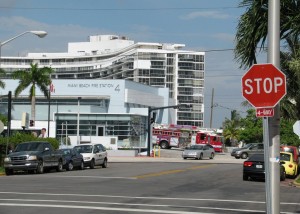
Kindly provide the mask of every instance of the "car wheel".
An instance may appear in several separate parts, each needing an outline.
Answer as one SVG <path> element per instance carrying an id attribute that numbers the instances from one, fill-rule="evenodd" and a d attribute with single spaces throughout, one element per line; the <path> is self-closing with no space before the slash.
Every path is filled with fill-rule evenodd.
<path id="1" fill-rule="evenodd" d="M 95 163 L 94 159 L 92 159 L 90 164 L 90 168 L 93 169 L 95 168 Z"/>
<path id="2" fill-rule="evenodd" d="M 57 172 L 62 172 L 63 170 L 63 164 L 61 160 L 59 160 L 58 165 L 56 169 Z"/>
<path id="3" fill-rule="evenodd" d="M 37 166 L 36 173 L 39 174 L 43 174 L 44 172 L 44 170 L 43 161 L 39 161 Z"/>
<path id="4" fill-rule="evenodd" d="M 8 176 L 13 175 L 13 173 L 14 173 L 12 169 L 5 169 L 5 174 Z"/>
<path id="5" fill-rule="evenodd" d="M 163 149 L 168 149 L 169 147 L 168 142 L 164 141 L 163 140 L 160 144 L 160 147 Z"/>
<path id="6" fill-rule="evenodd" d="M 71 160 L 67 165 L 66 169 L 69 171 L 72 171 L 74 167 L 73 164 L 73 163 Z"/>
<path id="7" fill-rule="evenodd" d="M 241 158 L 243 159 L 247 159 L 248 158 L 248 154 L 246 153 L 242 153 Z"/>
<path id="8" fill-rule="evenodd" d="M 107 168 L 107 159 L 105 157 L 103 164 L 102 163 L 102 168 Z"/>
<path id="9" fill-rule="evenodd" d="M 214 157 L 214 153 L 211 153 L 210 159 L 213 159 Z"/>
<path id="10" fill-rule="evenodd" d="M 243 181 L 248 181 L 248 179 L 249 179 L 247 175 L 243 174 Z"/>
<path id="11" fill-rule="evenodd" d="M 84 161 L 81 161 L 80 168 L 80 170 L 84 170 Z"/>
<path id="12" fill-rule="evenodd" d="M 199 160 L 202 160 L 203 158 L 203 154 L 201 153 L 199 157 Z"/>

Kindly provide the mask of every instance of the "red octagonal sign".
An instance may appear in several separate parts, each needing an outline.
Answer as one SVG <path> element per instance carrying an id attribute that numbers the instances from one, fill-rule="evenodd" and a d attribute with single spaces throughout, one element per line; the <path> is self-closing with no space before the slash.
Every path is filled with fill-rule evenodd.
<path id="1" fill-rule="evenodd" d="M 251 67 L 245 74 L 242 78 L 242 93 L 243 97 L 249 101 L 253 106 L 257 108 L 266 107 L 275 107 L 280 100 L 285 96 L 286 92 L 286 77 L 284 73 L 283 73 L 277 68 L 272 64 L 256 64 Z"/>

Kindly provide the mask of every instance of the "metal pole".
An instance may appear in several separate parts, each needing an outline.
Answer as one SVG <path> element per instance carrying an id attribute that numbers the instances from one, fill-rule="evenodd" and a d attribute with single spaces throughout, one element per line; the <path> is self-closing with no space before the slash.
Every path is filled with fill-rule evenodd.
<path id="1" fill-rule="evenodd" d="M 79 119 L 80 115 L 80 103 L 81 97 L 78 97 L 78 107 L 77 122 L 77 145 L 81 144 L 80 143 L 79 134 L 80 117 Z"/>
<path id="2" fill-rule="evenodd" d="M 48 137 L 50 137 L 50 107 L 51 93 L 49 89 L 48 103 Z"/>
<path id="3" fill-rule="evenodd" d="M 152 135 L 151 130 L 151 110 L 152 112 L 151 107 L 148 107 L 148 117 L 147 126 L 148 132 L 147 147 L 147 156 L 150 156 L 150 145 L 151 139 L 150 139 L 151 137 L 151 133 Z"/>
<path id="4" fill-rule="evenodd" d="M 269 144 L 265 144 L 265 148 L 269 146 L 270 151 L 267 155 L 269 163 L 270 182 L 266 182 L 270 191 L 269 195 L 267 192 L 267 203 L 269 202 L 271 204 L 267 204 L 267 214 L 280 214 L 280 165 L 278 162 L 280 158 L 280 132 L 279 128 L 280 122 L 280 108 L 279 103 L 274 109 L 274 117 L 270 117 L 268 122 L 268 126 L 269 134 L 268 132 Z M 268 63 L 271 63 L 275 66 L 280 69 L 280 0 L 268 0 L 268 58 Z"/>

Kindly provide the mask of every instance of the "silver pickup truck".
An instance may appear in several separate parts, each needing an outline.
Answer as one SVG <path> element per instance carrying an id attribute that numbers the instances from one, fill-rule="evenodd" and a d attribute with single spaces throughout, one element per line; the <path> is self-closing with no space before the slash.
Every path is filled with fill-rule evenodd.
<path id="1" fill-rule="evenodd" d="M 31 173 L 35 172 L 41 174 L 45 172 L 43 171 L 49 169 L 54 168 L 58 171 L 63 171 L 63 166 L 65 161 L 62 154 L 59 152 L 54 150 L 51 144 L 48 142 L 33 141 L 31 142 L 26 142 L 18 144 L 14 151 L 9 153 L 4 160 L 4 166 L 6 175 L 10 175 L 14 174 L 14 171 L 27 171 Z"/>

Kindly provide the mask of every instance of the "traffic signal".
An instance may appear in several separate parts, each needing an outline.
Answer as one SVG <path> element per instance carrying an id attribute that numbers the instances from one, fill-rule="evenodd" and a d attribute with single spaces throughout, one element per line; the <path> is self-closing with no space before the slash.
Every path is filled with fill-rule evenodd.
<path id="1" fill-rule="evenodd" d="M 32 120 L 30 120 L 30 127 L 33 127 L 34 125 L 34 121 Z"/>

